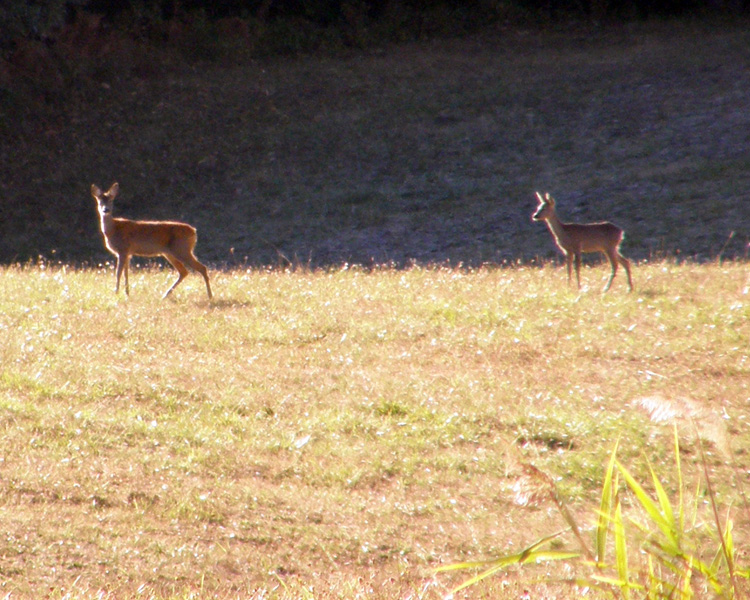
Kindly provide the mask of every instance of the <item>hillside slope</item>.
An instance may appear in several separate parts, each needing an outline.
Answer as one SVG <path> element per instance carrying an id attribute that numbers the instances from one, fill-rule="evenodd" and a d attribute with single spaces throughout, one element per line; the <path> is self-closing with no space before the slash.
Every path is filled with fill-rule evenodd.
<path id="1" fill-rule="evenodd" d="M 198 256 L 211 264 L 278 264 L 287 260 L 320 266 L 350 262 L 499 262 L 551 257 L 557 254 L 546 228 L 530 221 L 535 190 L 550 191 L 557 198 L 561 217 L 570 220 L 612 219 L 628 231 L 623 253 L 637 259 L 665 253 L 704 259 L 715 257 L 726 243 L 724 255 L 745 257 L 750 227 L 750 36 L 745 27 L 663 24 L 577 32 L 500 32 L 459 40 L 404 45 L 342 56 L 271 59 L 237 66 L 207 65 L 144 69 L 144 65 L 106 70 L 75 101 L 61 102 L 3 127 L 0 167 L 0 263 L 38 257 L 100 262 L 109 258 L 101 243 L 90 186 L 120 182 L 119 215 L 134 218 L 186 219 L 199 228 Z"/>

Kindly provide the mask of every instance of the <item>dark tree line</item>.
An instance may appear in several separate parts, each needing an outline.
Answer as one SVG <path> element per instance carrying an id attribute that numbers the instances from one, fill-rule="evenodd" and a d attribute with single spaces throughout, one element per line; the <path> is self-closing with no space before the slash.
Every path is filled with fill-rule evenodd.
<path id="1" fill-rule="evenodd" d="M 71 21 L 80 10 L 101 14 L 112 21 L 128 13 L 143 19 L 162 20 L 183 19 L 192 13 L 200 12 L 208 20 L 232 18 L 251 19 L 266 23 L 283 20 L 305 20 L 317 26 L 326 27 L 349 23 L 354 20 L 372 23 L 406 14 L 415 17 L 438 10 L 449 19 L 453 16 L 464 21 L 473 19 L 486 23 L 488 18 L 506 19 L 510 16 L 523 15 L 542 19 L 579 18 L 643 19 L 653 16 L 683 16 L 687 14 L 701 16 L 712 13 L 726 13 L 739 14 L 750 10 L 750 0 L 4 0 L 0 5 L 0 45 L 19 36 L 43 36 Z"/>
<path id="2" fill-rule="evenodd" d="M 118 55 L 134 55 L 127 45 L 175 53 L 187 61 L 239 61 L 262 56 L 333 51 L 343 48 L 362 48 L 388 42 L 447 37 L 464 34 L 497 24 L 505 26 L 544 25 L 572 21 L 600 23 L 668 17 L 706 17 L 750 13 L 750 0 L 1 0 L 0 5 L 0 105 L 4 91 L 16 88 L 19 82 L 47 90 L 74 87 L 88 74 L 125 63 L 117 60 Z M 138 69 L 148 68 L 148 60 L 142 60 Z"/>
<path id="3" fill-rule="evenodd" d="M 302 16 L 322 24 L 329 24 L 346 17 L 352 11 L 359 12 L 374 20 L 400 9 L 412 11 L 427 11 L 439 4 L 449 9 L 481 13 L 520 10 L 546 15 L 586 16 L 596 14 L 601 16 L 628 17 L 669 16 L 710 11 L 742 11 L 748 7 L 748 0 L 219 0 L 215 1 L 197 0 L 152 0 L 143 4 L 159 10 L 166 19 L 182 11 L 205 10 L 211 17 L 250 16 L 261 19 L 275 19 Z M 90 0 L 87 4 L 90 9 L 110 13 L 128 9 L 135 2 L 116 0 Z"/>

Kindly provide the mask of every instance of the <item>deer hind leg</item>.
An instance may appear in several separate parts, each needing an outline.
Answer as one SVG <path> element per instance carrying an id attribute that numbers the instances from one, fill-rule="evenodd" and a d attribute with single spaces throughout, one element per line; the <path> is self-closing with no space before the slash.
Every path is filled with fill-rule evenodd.
<path id="1" fill-rule="evenodd" d="M 202 275 L 205 281 L 207 290 L 208 298 L 211 299 L 212 297 L 212 293 L 208 274 L 207 269 L 203 264 L 198 261 L 194 254 L 191 253 L 185 257 L 185 262 L 194 270 Z"/>
<path id="2" fill-rule="evenodd" d="M 179 275 L 178 279 L 175 282 L 166 292 L 163 296 L 163 299 L 167 298 L 171 293 L 182 281 L 188 274 L 188 270 L 185 266 L 177 257 L 172 254 L 164 254 L 163 256 L 167 259 L 170 264 L 178 271 Z"/>
<path id="3" fill-rule="evenodd" d="M 629 290 L 632 291 L 633 289 L 632 279 L 631 276 L 630 261 L 622 255 L 618 251 L 616 255 L 616 259 L 624 268 L 626 272 L 628 281 Z"/>
<path id="4" fill-rule="evenodd" d="M 581 257 L 581 253 L 579 252 L 574 253 L 575 265 L 576 279 L 577 283 L 577 287 L 580 291 L 580 277 Z"/>

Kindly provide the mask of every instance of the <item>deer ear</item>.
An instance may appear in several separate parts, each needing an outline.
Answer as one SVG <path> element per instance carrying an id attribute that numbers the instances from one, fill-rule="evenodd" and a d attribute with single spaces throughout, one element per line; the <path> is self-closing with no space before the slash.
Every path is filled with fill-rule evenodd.
<path id="1" fill-rule="evenodd" d="M 109 190 L 104 194 L 113 200 L 119 192 L 119 184 L 116 182 L 111 185 L 111 186 Z"/>
<path id="2" fill-rule="evenodd" d="M 540 192 L 536 191 L 535 194 L 538 199 L 541 204 L 543 201 L 543 200 L 542 196 Z"/>
<path id="3" fill-rule="evenodd" d="M 102 192 L 95 184 L 91 184 L 91 194 L 94 198 L 98 198 L 102 193 Z"/>
<path id="4" fill-rule="evenodd" d="M 555 201 L 548 192 L 545 195 L 545 199 L 548 204 L 552 206 L 556 205 L 555 204 Z"/>

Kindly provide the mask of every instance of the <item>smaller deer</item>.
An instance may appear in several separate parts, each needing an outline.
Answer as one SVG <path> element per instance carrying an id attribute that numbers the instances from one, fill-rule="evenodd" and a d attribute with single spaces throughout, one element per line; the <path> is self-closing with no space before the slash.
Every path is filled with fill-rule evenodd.
<path id="1" fill-rule="evenodd" d="M 543 198 L 540 192 L 535 192 L 540 204 L 531 219 L 535 221 L 545 221 L 555 240 L 556 244 L 566 258 L 568 275 L 568 280 L 570 284 L 572 264 L 575 260 L 575 268 L 578 287 L 580 290 L 580 266 L 582 253 L 595 252 L 603 252 L 611 265 L 611 275 L 603 291 L 608 291 L 617 272 L 619 262 L 625 269 L 627 274 L 629 290 L 633 289 L 631 276 L 630 261 L 621 255 L 619 249 L 624 233 L 622 229 L 609 222 L 601 222 L 584 224 L 572 223 L 563 223 L 558 217 L 555 210 L 555 202 L 548 192 Z"/>
<path id="2" fill-rule="evenodd" d="M 129 295 L 128 273 L 131 256 L 163 256 L 179 272 L 179 279 L 164 293 L 164 299 L 177 287 L 188 274 L 187 265 L 202 275 L 205 281 L 209 300 L 212 295 L 207 268 L 198 261 L 193 252 L 197 239 L 196 228 L 184 223 L 167 221 L 139 221 L 113 217 L 114 200 L 119 190 L 119 184 L 114 182 L 108 191 L 103 192 L 95 185 L 91 185 L 91 194 L 97 202 L 101 229 L 107 249 L 117 257 L 116 278 L 116 293 L 119 292 L 121 273 L 125 272 L 125 292 Z"/>

